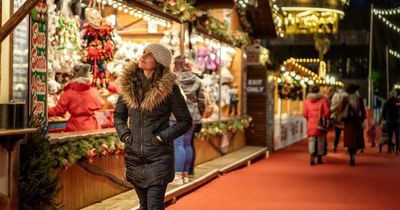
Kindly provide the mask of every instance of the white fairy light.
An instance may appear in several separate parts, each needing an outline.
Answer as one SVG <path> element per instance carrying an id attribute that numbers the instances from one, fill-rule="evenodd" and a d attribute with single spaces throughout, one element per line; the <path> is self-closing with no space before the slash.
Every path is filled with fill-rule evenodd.
<path id="1" fill-rule="evenodd" d="M 388 9 L 375 9 L 373 10 L 374 14 L 385 15 L 396 15 L 400 14 L 400 7 L 396 7 L 398 8 Z"/>
<path id="2" fill-rule="evenodd" d="M 392 49 L 389 49 L 389 54 L 399 59 L 400 59 L 400 53 Z"/>
<path id="3" fill-rule="evenodd" d="M 145 12 L 136 9 L 127 5 L 119 0 L 97 0 L 97 2 L 104 4 L 102 5 L 107 5 L 114 8 L 114 9 L 118 9 L 118 10 L 135 17 L 142 19 L 142 18 L 147 21 L 152 21 L 159 25 L 163 27 L 170 27 L 170 23 L 168 21 L 158 17 L 152 15 L 148 13 L 143 13 Z"/>

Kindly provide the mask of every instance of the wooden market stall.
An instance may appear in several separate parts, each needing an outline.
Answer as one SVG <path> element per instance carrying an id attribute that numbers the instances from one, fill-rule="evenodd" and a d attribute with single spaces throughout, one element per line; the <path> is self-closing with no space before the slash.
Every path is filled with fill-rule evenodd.
<path id="1" fill-rule="evenodd" d="M 96 9 L 101 8 L 102 16 L 106 17 L 114 27 L 116 50 L 113 60 L 107 63 L 107 67 L 118 75 L 122 65 L 127 59 L 138 59 L 147 43 L 162 43 L 172 51 L 174 56 L 182 54 L 192 60 L 195 71 L 205 78 L 215 77 L 217 82 L 209 83 L 209 94 L 210 100 L 208 104 L 209 116 L 204 116 L 202 132 L 197 135 L 194 144 L 196 156 L 196 165 L 216 159 L 246 146 L 244 134 L 244 128 L 248 126 L 250 119 L 244 116 L 242 102 L 243 104 L 243 53 L 238 44 L 227 38 L 217 34 L 210 34 L 207 26 L 199 22 L 190 26 L 184 23 L 177 17 L 146 1 L 103 1 L 96 4 Z M 103 127 L 101 131 L 88 132 L 63 132 L 68 116 L 57 118 L 50 118 L 50 134 L 51 150 L 56 156 L 56 162 L 61 189 L 57 199 L 63 203 L 63 209 L 75 209 L 84 207 L 129 190 L 133 187 L 124 178 L 124 170 L 123 145 L 116 135 L 115 131 L 110 124 L 113 108 L 111 103 L 97 114 Z M 198 69 L 200 48 L 215 49 L 215 54 L 211 56 L 210 51 L 202 56 L 210 57 L 215 56 L 215 66 L 211 68 Z M 238 104 L 229 112 L 230 100 L 234 96 Z M 238 27 L 237 19 L 231 17 L 232 26 Z M 227 74 L 225 81 L 222 81 L 221 71 Z M 222 21 L 217 18 L 211 20 L 222 25 Z M 222 11 L 213 11 L 213 14 L 218 14 L 222 18 Z M 195 28 L 193 33 L 188 33 L 191 26 Z M 49 64 L 49 68 L 58 66 Z M 222 86 L 226 89 L 222 90 Z"/>

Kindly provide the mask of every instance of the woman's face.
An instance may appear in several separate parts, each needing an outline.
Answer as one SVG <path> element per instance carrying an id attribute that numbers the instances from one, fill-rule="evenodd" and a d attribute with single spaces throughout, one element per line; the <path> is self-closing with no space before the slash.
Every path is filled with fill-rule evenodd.
<path id="1" fill-rule="evenodd" d="M 144 50 L 142 55 L 139 60 L 139 67 L 145 71 L 153 71 L 155 69 L 156 65 L 156 61 L 154 57 L 150 51 Z"/>

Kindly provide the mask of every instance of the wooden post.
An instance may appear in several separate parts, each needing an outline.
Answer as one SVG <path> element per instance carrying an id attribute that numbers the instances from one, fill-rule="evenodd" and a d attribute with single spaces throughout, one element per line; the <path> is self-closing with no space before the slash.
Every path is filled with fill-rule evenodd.
<path id="1" fill-rule="evenodd" d="M 2 42 L 19 24 L 31 11 L 41 0 L 28 0 L 30 1 L 25 1 L 25 2 L 9 19 L 0 29 L 0 42 Z"/>

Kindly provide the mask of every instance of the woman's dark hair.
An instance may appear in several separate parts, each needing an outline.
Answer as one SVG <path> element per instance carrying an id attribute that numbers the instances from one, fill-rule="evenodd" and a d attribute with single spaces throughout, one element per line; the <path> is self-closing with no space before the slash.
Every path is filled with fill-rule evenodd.
<path id="1" fill-rule="evenodd" d="M 320 86 L 319 85 L 315 85 L 311 87 L 310 90 L 311 93 L 319 93 L 320 91 Z"/>
<path id="2" fill-rule="evenodd" d="M 156 61 L 156 65 L 154 71 L 154 72 L 150 81 L 151 81 L 151 85 L 152 84 L 156 81 L 160 80 L 162 77 L 164 73 L 164 72 L 168 70 L 168 68 L 157 62 Z"/>

